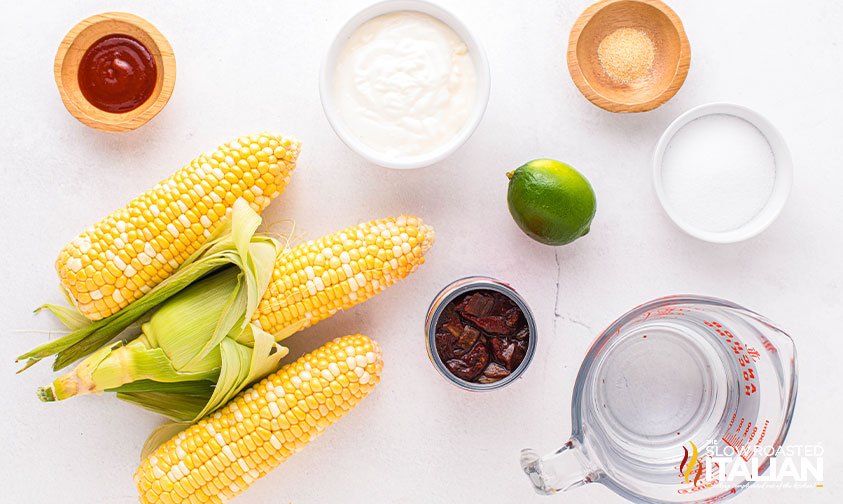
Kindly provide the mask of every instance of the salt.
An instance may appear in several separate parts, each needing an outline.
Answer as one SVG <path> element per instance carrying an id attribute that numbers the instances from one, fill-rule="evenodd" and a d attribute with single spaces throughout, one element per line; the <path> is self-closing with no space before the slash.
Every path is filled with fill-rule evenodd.
<path id="1" fill-rule="evenodd" d="M 711 232 L 722 232 L 737 229 L 751 220 L 764 208 L 772 192 L 776 174 L 774 155 L 765 137 L 754 125 L 739 117 L 727 114 L 711 114 L 691 121 L 676 132 L 665 150 L 662 162 L 662 185 L 669 204 L 679 216 L 693 226 Z"/>

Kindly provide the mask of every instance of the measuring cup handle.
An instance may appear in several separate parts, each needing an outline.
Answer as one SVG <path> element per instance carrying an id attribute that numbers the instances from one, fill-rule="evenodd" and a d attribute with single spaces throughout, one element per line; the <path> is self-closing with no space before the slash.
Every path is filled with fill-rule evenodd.
<path id="1" fill-rule="evenodd" d="M 575 440 L 570 440 L 561 448 L 555 452 L 541 457 L 533 449 L 525 449 L 521 451 L 520 461 L 522 469 L 529 477 L 537 492 L 546 495 L 568 490 L 583 485 L 592 481 L 590 472 L 587 467 L 587 460 Z"/>

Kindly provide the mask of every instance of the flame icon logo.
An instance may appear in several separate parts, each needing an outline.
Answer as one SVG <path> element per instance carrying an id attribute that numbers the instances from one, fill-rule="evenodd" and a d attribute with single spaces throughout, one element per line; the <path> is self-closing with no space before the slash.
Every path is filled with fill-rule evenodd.
<path id="1" fill-rule="evenodd" d="M 684 456 L 679 467 L 680 475 L 684 476 L 685 482 L 688 483 L 690 482 L 689 478 L 695 466 L 699 467 L 698 468 L 692 483 L 695 487 L 702 474 L 703 467 L 702 464 L 698 463 L 698 450 L 696 446 L 693 442 L 689 442 L 692 448 L 692 450 L 689 457 L 689 452 L 687 448 L 683 446 Z"/>

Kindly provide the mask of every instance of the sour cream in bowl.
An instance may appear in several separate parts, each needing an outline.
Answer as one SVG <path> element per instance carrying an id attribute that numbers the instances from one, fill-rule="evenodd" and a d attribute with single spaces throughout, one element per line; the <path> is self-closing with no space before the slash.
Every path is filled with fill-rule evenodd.
<path id="1" fill-rule="evenodd" d="M 343 26 L 326 55 L 320 74 L 320 91 L 323 107 L 330 124 L 344 143 L 367 160 L 390 168 L 414 168 L 429 165 L 447 157 L 463 144 L 473 132 L 482 118 L 489 96 L 489 68 L 483 49 L 463 24 L 450 13 L 431 3 L 415 0 L 390 0 L 373 5 L 357 14 Z"/>

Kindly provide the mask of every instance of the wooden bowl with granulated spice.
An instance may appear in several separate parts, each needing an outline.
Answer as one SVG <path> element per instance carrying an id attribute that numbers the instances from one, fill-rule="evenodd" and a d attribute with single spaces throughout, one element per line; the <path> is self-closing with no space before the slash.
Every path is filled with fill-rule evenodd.
<path id="1" fill-rule="evenodd" d="M 684 82 L 690 65 L 690 46 L 681 21 L 674 11 L 659 0 L 603 0 L 588 7 L 575 22 L 570 33 L 567 54 L 567 63 L 572 79 L 582 94 L 595 105 L 612 112 L 642 112 L 657 108 L 675 95 Z"/>

